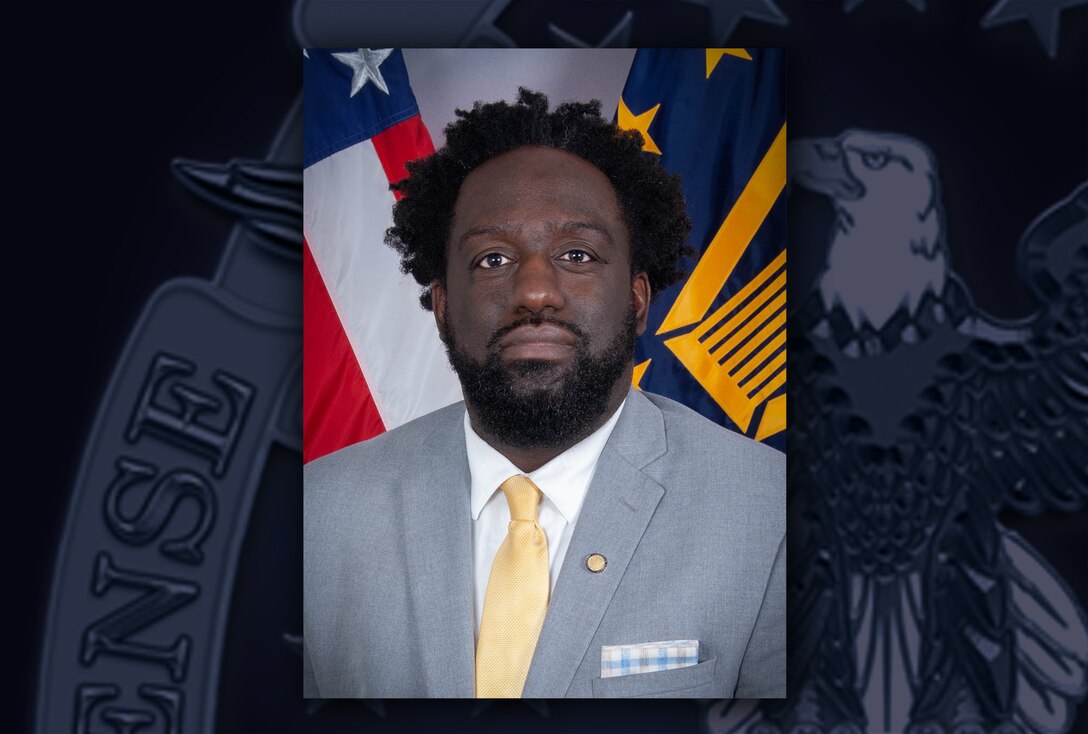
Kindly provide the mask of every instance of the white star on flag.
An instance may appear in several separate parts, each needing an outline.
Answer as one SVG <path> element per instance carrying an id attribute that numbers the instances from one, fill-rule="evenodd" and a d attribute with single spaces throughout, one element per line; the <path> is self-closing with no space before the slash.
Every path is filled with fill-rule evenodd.
<path id="1" fill-rule="evenodd" d="M 373 81 L 376 87 L 388 95 L 389 91 L 385 81 L 382 76 L 379 67 L 391 53 L 394 49 L 365 49 L 361 48 L 354 52 L 347 53 L 343 52 L 331 54 L 335 59 L 348 66 L 353 70 L 353 74 L 350 97 L 354 97 L 369 81 Z"/>

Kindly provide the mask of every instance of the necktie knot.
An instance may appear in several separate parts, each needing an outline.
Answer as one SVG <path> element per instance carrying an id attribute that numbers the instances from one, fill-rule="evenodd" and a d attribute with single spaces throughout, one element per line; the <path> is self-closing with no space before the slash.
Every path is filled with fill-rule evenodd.
<path id="1" fill-rule="evenodd" d="M 536 522 L 538 518 L 538 508 L 543 493 L 527 476 L 515 475 L 504 481 L 500 487 L 506 498 L 510 512 L 511 520 Z"/>

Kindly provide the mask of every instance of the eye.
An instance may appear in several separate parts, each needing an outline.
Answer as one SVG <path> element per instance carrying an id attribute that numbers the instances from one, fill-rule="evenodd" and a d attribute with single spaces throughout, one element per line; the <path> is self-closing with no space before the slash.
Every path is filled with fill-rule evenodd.
<path id="1" fill-rule="evenodd" d="M 493 252 L 485 255 L 481 259 L 477 264 L 478 267 L 489 269 L 499 267 L 512 261 L 508 257 L 499 253 Z"/>
<path id="2" fill-rule="evenodd" d="M 573 249 L 563 253 L 560 257 L 560 259 L 578 264 L 591 262 L 597 259 L 585 250 Z"/>
<path id="3" fill-rule="evenodd" d="M 864 151 L 861 155 L 862 163 L 868 168 L 872 170 L 878 170 L 884 168 L 890 160 L 888 154 L 882 151 Z"/>

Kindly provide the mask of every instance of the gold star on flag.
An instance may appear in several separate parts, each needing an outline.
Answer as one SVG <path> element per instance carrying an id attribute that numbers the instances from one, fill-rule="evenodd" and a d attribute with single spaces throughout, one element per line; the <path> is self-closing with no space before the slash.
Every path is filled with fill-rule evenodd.
<path id="1" fill-rule="evenodd" d="M 648 133 L 648 129 L 660 107 L 660 102 L 643 113 L 636 115 L 631 112 L 621 96 L 618 106 L 618 125 L 621 129 L 630 130 L 638 130 L 642 135 L 644 141 L 642 150 L 660 155 L 661 151 Z"/>
<path id="2" fill-rule="evenodd" d="M 640 385 L 641 380 L 645 374 L 652 360 L 653 359 L 648 359 L 634 367 L 632 378 L 632 384 L 635 389 L 640 390 L 642 389 Z"/>
<path id="3" fill-rule="evenodd" d="M 721 48 L 711 49 L 709 48 L 705 50 L 706 54 L 706 77 L 708 78 L 723 56 L 727 54 L 743 59 L 752 60 L 751 56 L 744 48 Z"/>

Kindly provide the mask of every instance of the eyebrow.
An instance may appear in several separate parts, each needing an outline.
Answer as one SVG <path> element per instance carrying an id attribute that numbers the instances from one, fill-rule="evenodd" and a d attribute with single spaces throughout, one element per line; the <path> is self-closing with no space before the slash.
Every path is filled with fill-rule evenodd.
<path id="1" fill-rule="evenodd" d="M 471 238 L 479 236 L 489 236 L 504 237 L 518 234 L 522 228 L 522 224 L 514 223 L 513 224 L 491 225 L 480 225 L 470 228 L 458 238 L 456 245 L 460 247 Z M 608 244 L 613 244 L 613 238 L 604 227 L 588 221 L 547 222 L 546 227 L 551 234 L 561 234 L 582 231 L 589 231 L 597 233 L 605 239 Z"/>
<path id="2" fill-rule="evenodd" d="M 459 248 L 468 240 L 474 237 L 481 236 L 494 236 L 501 237 L 515 234 L 521 229 L 521 225 L 479 225 L 469 229 L 458 238 L 456 244 Z"/>
<path id="3" fill-rule="evenodd" d="M 548 223 L 549 230 L 555 233 L 563 233 L 582 230 L 586 230 L 598 233 L 601 236 L 610 244 L 612 244 L 612 238 L 609 232 L 604 228 L 594 223 L 586 221 L 570 221 L 561 223 Z"/>

